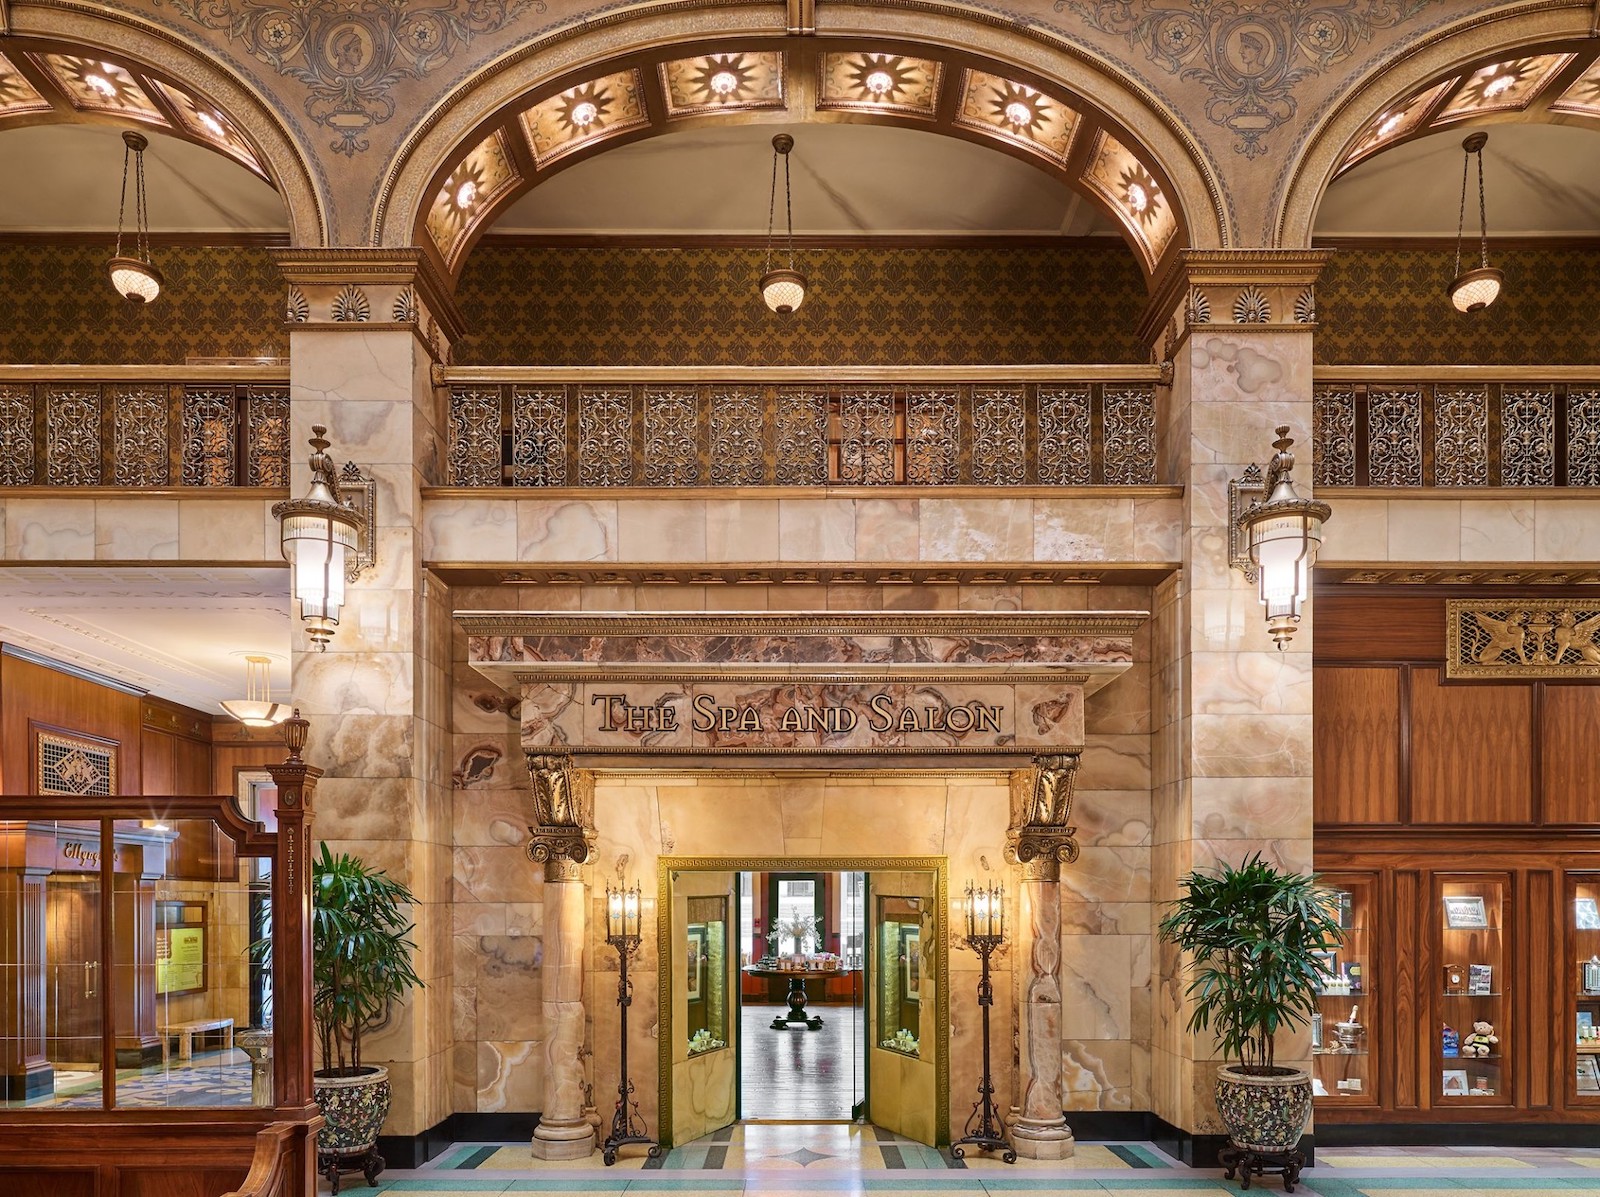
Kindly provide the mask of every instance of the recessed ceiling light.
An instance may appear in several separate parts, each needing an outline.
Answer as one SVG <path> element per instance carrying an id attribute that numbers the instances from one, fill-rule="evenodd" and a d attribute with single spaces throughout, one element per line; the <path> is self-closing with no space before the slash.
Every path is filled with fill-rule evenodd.
<path id="1" fill-rule="evenodd" d="M 599 115 L 597 106 L 592 102 L 586 100 L 574 106 L 571 112 L 571 121 L 578 128 L 586 128 L 593 124 Z"/>
<path id="2" fill-rule="evenodd" d="M 1030 126 L 1033 120 L 1033 110 L 1029 105 L 1018 100 L 1014 100 L 1007 104 L 1003 111 L 1004 118 L 1011 124 L 1020 128 Z"/>
<path id="3" fill-rule="evenodd" d="M 713 93 L 721 97 L 731 96 L 737 91 L 739 84 L 738 78 L 732 71 L 722 70 L 714 74 L 710 80 L 710 87 Z"/>
<path id="4" fill-rule="evenodd" d="M 865 80 L 865 85 L 869 93 L 875 96 L 883 96 L 889 93 L 893 87 L 893 79 L 889 72 L 882 70 L 878 70 L 869 74 Z"/>
<path id="5" fill-rule="evenodd" d="M 477 194 L 477 185 L 475 181 L 469 179 L 460 184 L 454 198 L 455 205 L 462 210 L 467 210 L 475 201 Z"/>
<path id="6" fill-rule="evenodd" d="M 1494 99 L 1508 91 L 1517 81 L 1514 75 L 1508 73 L 1497 76 L 1484 87 L 1484 95 L 1486 99 Z"/>
<path id="7" fill-rule="evenodd" d="M 115 95 L 116 89 L 114 85 L 105 78 L 96 74 L 90 74 L 85 77 L 85 84 L 92 90 L 104 96 L 109 97 Z"/>

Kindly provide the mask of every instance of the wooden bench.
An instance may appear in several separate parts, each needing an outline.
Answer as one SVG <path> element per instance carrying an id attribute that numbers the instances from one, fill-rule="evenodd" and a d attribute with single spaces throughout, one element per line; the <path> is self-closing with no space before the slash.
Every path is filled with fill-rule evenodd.
<path id="1" fill-rule="evenodd" d="M 163 1063 L 169 1059 L 170 1040 L 176 1036 L 178 1043 L 178 1053 L 180 1061 L 192 1061 L 194 1036 L 215 1031 L 223 1033 L 223 1048 L 230 1051 L 233 1047 L 234 1021 L 230 1016 L 210 1019 L 200 1019 L 158 1026 L 158 1032 L 162 1037 Z"/>

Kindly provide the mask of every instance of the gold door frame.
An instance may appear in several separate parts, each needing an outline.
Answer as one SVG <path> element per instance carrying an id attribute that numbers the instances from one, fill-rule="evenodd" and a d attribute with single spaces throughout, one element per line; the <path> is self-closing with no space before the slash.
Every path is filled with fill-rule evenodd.
<path id="1" fill-rule="evenodd" d="M 949 951 L 950 943 L 948 875 L 948 856 L 747 856 L 707 857 L 662 856 L 658 858 L 657 920 L 658 1000 L 660 1031 L 658 1039 L 658 1122 L 664 1143 L 672 1124 L 671 1043 L 672 1043 L 671 971 L 663 963 L 671 958 L 671 884 L 673 872 L 865 871 L 884 870 L 926 871 L 935 873 L 938 928 L 941 932 L 936 968 L 935 1020 L 940 1049 L 936 1062 L 936 1143 L 950 1142 L 950 1065 Z"/>

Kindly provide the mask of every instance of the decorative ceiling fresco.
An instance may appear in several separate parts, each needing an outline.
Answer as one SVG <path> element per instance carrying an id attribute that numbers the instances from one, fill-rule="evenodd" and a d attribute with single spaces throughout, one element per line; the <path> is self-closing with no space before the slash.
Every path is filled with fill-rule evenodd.
<path id="1" fill-rule="evenodd" d="M 1439 130 L 1480 120 L 1503 120 L 1509 117 L 1540 121 L 1577 117 L 1600 121 L 1600 52 L 1592 42 L 1581 46 L 1555 46 L 1514 57 L 1501 57 L 1429 82 L 1372 119 L 1340 161 L 1339 174 L 1378 152 Z"/>
<path id="2" fill-rule="evenodd" d="M 668 117 L 674 118 L 739 110 L 785 108 L 784 56 L 778 51 L 739 51 L 676 59 L 661 63 L 659 69 Z"/>
<path id="3" fill-rule="evenodd" d="M 13 41 L 9 56 L 0 54 L 0 126 L 39 123 L 40 114 L 50 114 L 61 122 L 135 123 L 221 152 L 270 182 L 270 177 L 247 137 L 223 110 L 187 88 L 144 69 L 100 57 L 46 50 L 26 50 L 22 41 Z"/>
<path id="4" fill-rule="evenodd" d="M 1115 219 L 1151 274 L 1178 237 L 1182 217 L 1152 156 L 1112 131 L 1091 106 L 952 52 L 950 62 L 878 46 L 857 47 L 809 44 L 713 51 L 689 57 L 670 57 L 572 84 L 553 94 L 509 106 L 493 136 L 467 150 L 441 170 L 420 223 L 447 268 L 454 271 L 478 233 L 491 226 L 509 203 L 553 172 L 627 134 L 666 131 L 683 118 L 753 120 L 811 120 L 886 123 L 955 135 L 1030 162 L 1091 199 Z M 802 76 L 815 87 L 789 88 L 785 82 Z"/>

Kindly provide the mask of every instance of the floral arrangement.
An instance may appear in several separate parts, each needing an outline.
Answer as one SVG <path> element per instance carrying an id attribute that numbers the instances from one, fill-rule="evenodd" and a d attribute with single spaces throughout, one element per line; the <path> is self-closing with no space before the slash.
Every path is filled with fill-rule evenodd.
<path id="1" fill-rule="evenodd" d="M 889 1049 L 913 1056 L 920 1056 L 920 1044 L 918 1038 L 912 1034 L 909 1030 L 902 1028 L 892 1036 L 884 1039 L 880 1045 L 884 1048 Z"/>
<path id="2" fill-rule="evenodd" d="M 795 941 L 797 951 L 803 950 L 802 946 L 806 941 L 820 938 L 817 918 L 812 914 L 793 916 L 776 922 L 766 936 L 769 943 L 775 947 L 787 938 Z"/>
<path id="3" fill-rule="evenodd" d="M 707 1029 L 701 1029 L 694 1034 L 689 1041 L 689 1054 L 694 1055 L 725 1047 L 726 1043 L 719 1039 L 714 1038 Z"/>

